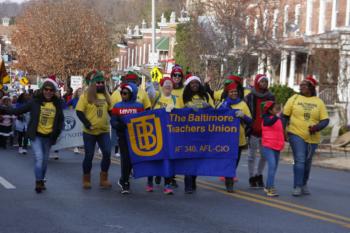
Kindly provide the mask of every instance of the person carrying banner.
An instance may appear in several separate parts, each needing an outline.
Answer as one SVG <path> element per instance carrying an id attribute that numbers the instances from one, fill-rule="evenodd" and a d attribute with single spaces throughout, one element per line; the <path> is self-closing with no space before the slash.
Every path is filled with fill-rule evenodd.
<path id="1" fill-rule="evenodd" d="M 1 108 L 0 113 L 2 112 L 19 115 L 30 111 L 30 120 L 28 125 L 27 134 L 31 142 L 32 148 L 34 152 L 35 168 L 35 190 L 38 194 L 47 189 L 46 188 L 44 181 L 47 169 L 50 147 L 56 143 L 57 139 L 61 132 L 63 125 L 64 118 L 60 100 L 56 97 L 55 93 L 58 89 L 58 83 L 51 77 L 45 79 L 41 88 L 37 93 L 33 100 L 26 104 L 16 109 Z"/>
<path id="2" fill-rule="evenodd" d="M 141 103 L 142 103 L 146 110 L 151 109 L 152 105 L 149 97 L 146 91 L 141 88 L 138 88 L 137 101 Z M 135 73 L 130 71 L 124 76 L 123 81 L 123 83 L 129 83 L 131 82 L 138 86 L 140 85 L 140 77 Z M 123 101 L 122 100 L 121 91 L 118 89 L 114 91 L 111 97 L 111 103 L 113 107 L 116 103 Z"/>
<path id="3" fill-rule="evenodd" d="M 171 74 L 171 79 L 172 79 L 174 83 L 174 87 L 172 93 L 172 95 L 176 96 L 177 98 L 181 98 L 183 93 L 184 87 L 183 80 L 184 82 L 184 76 L 183 72 L 182 67 L 176 64 L 172 69 Z"/>
<path id="4" fill-rule="evenodd" d="M 229 74 L 225 76 L 224 83 L 223 82 L 224 88 L 216 91 L 213 91 L 210 86 L 209 83 L 211 81 L 211 77 L 212 76 L 208 75 L 204 82 L 205 89 L 211 96 L 215 102 L 219 102 L 219 103 L 225 100 L 227 96 L 227 92 L 225 92 L 225 87 L 234 82 L 236 83 L 239 98 L 243 100 L 245 96 L 249 94 L 251 90 L 243 88 L 243 79 L 237 74 L 233 73 L 229 73 Z"/>
<path id="5" fill-rule="evenodd" d="M 184 82 L 185 88 L 184 86 L 183 96 L 182 96 L 184 107 L 191 108 L 195 111 L 198 111 L 198 109 L 206 108 L 210 108 L 210 107 L 214 108 L 214 104 L 212 99 L 208 93 L 206 92 L 204 87 L 201 82 L 200 78 L 191 74 L 190 74 L 186 77 L 186 81 Z M 185 186 L 185 193 L 190 194 L 192 194 L 196 189 L 196 176 L 186 175 L 185 176 L 184 180 Z"/>
<path id="6" fill-rule="evenodd" d="M 118 138 L 118 143 L 120 147 L 120 151 L 121 155 L 120 159 L 121 161 L 121 177 L 118 181 L 118 184 L 121 188 L 121 194 L 130 194 L 130 184 L 129 179 L 131 172 L 132 166 L 127 142 L 126 127 L 127 127 L 122 120 L 122 117 L 129 114 L 139 113 L 144 111 L 144 105 L 136 101 L 137 99 L 138 87 L 133 83 L 124 83 L 120 85 L 121 92 L 120 90 L 122 100 L 114 105 L 112 109 L 111 125 L 114 131 L 116 130 Z"/>
<path id="7" fill-rule="evenodd" d="M 239 142 L 238 155 L 236 163 L 236 170 L 240 160 L 242 150 L 247 144 L 245 132 L 245 128 L 250 126 L 252 122 L 252 118 L 251 114 L 247 105 L 239 96 L 238 86 L 236 82 L 232 82 L 226 86 L 224 91 L 224 95 L 228 97 L 219 105 L 219 109 L 238 109 L 235 113 L 236 117 L 240 118 L 241 122 L 240 123 L 239 138 Z M 227 192 L 233 193 L 234 180 L 233 177 L 225 177 L 225 184 Z"/>
<path id="8" fill-rule="evenodd" d="M 183 108 L 183 104 L 181 100 L 182 99 L 179 99 L 174 95 L 172 93 L 174 85 L 174 81 L 171 78 L 167 77 L 160 80 L 161 91 L 157 93 L 156 98 L 153 103 L 152 108 L 153 109 L 160 109 L 165 108 L 167 112 L 172 112 L 170 111 L 174 108 Z M 164 186 L 163 193 L 167 195 L 172 194 L 173 194 L 172 185 L 173 180 L 176 182 L 172 177 L 165 177 L 164 180 Z M 148 192 L 153 192 L 153 176 L 149 176 L 146 188 L 147 193 Z M 160 178 L 162 177 L 158 176 L 160 177 L 156 177 L 156 183 L 160 183 Z M 159 182 L 157 182 L 158 179 Z"/>
<path id="9" fill-rule="evenodd" d="M 293 196 L 308 195 L 310 194 L 307 184 L 308 183 L 312 162 L 312 158 L 320 141 L 320 131 L 326 127 L 329 123 L 329 118 L 325 104 L 320 98 L 316 96 L 316 91 L 317 81 L 311 76 L 309 76 L 300 83 L 300 94 L 296 94 L 289 98 L 284 108 L 283 115 L 284 119 L 286 119 L 286 124 L 289 123 L 288 128 L 287 127 L 289 141 L 293 152 L 294 163 L 293 167 L 294 177 L 294 188 L 292 194 Z"/>
<path id="10" fill-rule="evenodd" d="M 82 167 L 83 167 L 83 189 L 91 189 L 91 172 L 96 143 L 97 143 L 102 153 L 100 180 L 100 188 L 109 188 L 112 186 L 108 179 L 108 172 L 111 161 L 111 151 L 110 128 L 108 116 L 110 108 L 110 97 L 105 86 L 105 79 L 103 73 L 96 71 L 92 71 L 87 74 L 86 79 L 88 86 L 87 90 L 81 95 L 76 107 L 76 113 L 83 125 L 83 137 L 85 154 Z"/>
<path id="11" fill-rule="evenodd" d="M 278 165 L 280 155 L 280 151 L 284 149 L 284 133 L 282 121 L 277 115 L 280 111 L 280 107 L 273 101 L 267 101 L 262 103 L 263 112 L 262 133 L 262 153 L 267 161 L 268 165 L 268 173 L 266 182 L 266 186 L 264 190 L 267 196 L 272 197 L 279 196 L 275 188 L 275 177 Z"/>
<path id="12" fill-rule="evenodd" d="M 254 83 L 254 87 L 251 91 L 251 93 L 246 96 L 245 100 L 249 108 L 252 115 L 253 121 L 251 129 L 248 133 L 249 138 L 248 145 L 248 159 L 249 183 L 251 188 L 264 188 L 263 176 L 262 174 L 265 166 L 266 160 L 261 154 L 262 150 L 261 140 L 262 132 L 261 128 L 262 124 L 262 120 L 261 103 L 269 100 L 274 101 L 274 97 L 272 93 L 268 89 L 268 78 L 263 74 L 257 74 Z M 255 168 L 256 156 L 259 148 L 260 153 L 260 157 L 258 165 L 257 173 Z"/>

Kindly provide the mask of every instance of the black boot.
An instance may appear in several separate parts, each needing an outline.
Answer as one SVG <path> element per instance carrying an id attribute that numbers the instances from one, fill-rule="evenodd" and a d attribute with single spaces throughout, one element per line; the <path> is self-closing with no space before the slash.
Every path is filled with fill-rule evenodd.
<path id="1" fill-rule="evenodd" d="M 41 193 L 43 190 L 43 181 L 39 180 L 40 181 L 36 181 L 35 190 L 37 193 Z"/>
<path id="2" fill-rule="evenodd" d="M 264 184 L 263 179 L 263 175 L 257 175 L 256 177 L 257 187 L 260 188 L 264 188 L 265 187 Z"/>
<path id="3" fill-rule="evenodd" d="M 226 191 L 230 193 L 233 193 L 233 189 L 234 185 L 233 178 L 226 177 L 225 180 Z"/>
<path id="4" fill-rule="evenodd" d="M 250 177 L 249 180 L 250 188 L 257 188 L 257 185 L 256 176 L 252 176 L 254 177 Z"/>

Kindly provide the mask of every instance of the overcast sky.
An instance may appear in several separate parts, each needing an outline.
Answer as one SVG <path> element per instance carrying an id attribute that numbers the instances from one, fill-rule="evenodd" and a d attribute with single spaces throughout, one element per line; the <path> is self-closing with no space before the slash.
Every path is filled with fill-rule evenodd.
<path id="1" fill-rule="evenodd" d="M 10 2 L 23 3 L 21 2 L 27 1 L 29 0 L 10 0 Z M 7 0 L 0 0 L 0 2 L 5 2 L 9 0 Z"/>

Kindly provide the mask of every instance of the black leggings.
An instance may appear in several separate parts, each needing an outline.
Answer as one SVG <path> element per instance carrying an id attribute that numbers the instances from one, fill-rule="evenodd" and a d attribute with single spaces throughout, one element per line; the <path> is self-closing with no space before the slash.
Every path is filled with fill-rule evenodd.
<path id="1" fill-rule="evenodd" d="M 17 130 L 18 140 L 19 147 L 24 147 L 22 148 L 27 149 L 28 143 L 28 137 L 26 136 L 26 132 L 22 132 L 18 131 Z"/>

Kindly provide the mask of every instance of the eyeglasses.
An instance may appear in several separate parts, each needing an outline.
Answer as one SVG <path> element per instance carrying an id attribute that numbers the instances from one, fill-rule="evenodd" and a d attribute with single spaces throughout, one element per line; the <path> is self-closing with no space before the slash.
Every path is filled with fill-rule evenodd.
<path id="1" fill-rule="evenodd" d="M 50 92 L 54 92 L 54 89 L 50 88 L 44 88 L 44 91 Z"/>
<path id="2" fill-rule="evenodd" d="M 174 72 L 173 77 L 181 78 L 182 76 L 182 74 L 180 73 L 175 73 Z"/>
<path id="3" fill-rule="evenodd" d="M 100 81 L 96 82 L 96 84 L 104 84 L 104 82 L 103 81 Z"/>
<path id="4" fill-rule="evenodd" d="M 129 92 L 125 91 L 121 92 L 121 95 L 129 95 Z"/>

